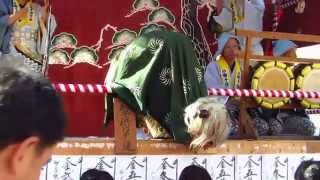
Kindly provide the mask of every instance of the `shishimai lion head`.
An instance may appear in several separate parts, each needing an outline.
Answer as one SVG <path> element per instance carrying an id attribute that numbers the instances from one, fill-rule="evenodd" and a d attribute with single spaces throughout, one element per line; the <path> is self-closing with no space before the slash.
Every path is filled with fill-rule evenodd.
<path id="1" fill-rule="evenodd" d="M 229 134 L 231 127 L 231 121 L 227 111 L 224 103 L 216 97 L 212 97 L 208 96 L 209 97 L 204 97 L 200 98 L 196 101 L 185 108 L 185 113 L 184 120 L 186 125 L 188 129 L 187 128 L 188 133 L 192 136 L 192 140 L 190 144 L 191 149 L 201 149 L 205 148 L 211 144 L 215 147 L 221 145 L 227 138 Z"/>

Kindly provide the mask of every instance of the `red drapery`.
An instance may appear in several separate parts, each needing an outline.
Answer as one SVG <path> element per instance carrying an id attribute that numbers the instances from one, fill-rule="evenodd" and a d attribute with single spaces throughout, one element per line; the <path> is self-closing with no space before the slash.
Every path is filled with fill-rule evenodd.
<path id="1" fill-rule="evenodd" d="M 128 18 L 124 18 L 132 9 L 133 0 L 110 1 L 102 0 L 69 0 L 65 1 L 60 0 L 56 1 L 52 1 L 52 10 L 58 23 L 56 34 L 62 32 L 68 32 L 74 34 L 78 41 L 78 46 L 85 45 L 89 46 L 93 45 L 98 41 L 101 30 L 107 23 L 120 29 L 127 28 L 134 31 L 138 31 L 142 26 L 141 24 L 147 22 L 147 18 L 150 11 L 139 12 Z M 113 129 L 112 125 L 107 128 L 103 127 L 104 109 L 104 95 L 92 95 L 88 94 L 80 95 L 73 95 L 63 94 L 65 107 L 69 121 L 67 131 L 67 136 L 98 136 L 113 135 Z M 50 65 L 48 75 L 51 81 L 55 83 L 59 82 L 64 83 L 103 83 L 108 67 L 106 66 L 100 69 L 87 64 L 78 64 L 70 68 L 66 69 L 61 65 Z M 179 1 L 165 0 L 161 0 L 160 5 L 170 10 L 175 16 L 175 26 L 180 27 L 181 6 Z M 100 66 L 106 62 L 108 52 L 105 48 L 111 44 L 112 35 L 115 32 L 109 31 L 104 33 L 102 47 L 99 53 L 99 62 Z M 200 21 L 205 21 L 206 15 L 206 10 L 199 12 L 205 15 L 200 17 Z"/>
<path id="2" fill-rule="evenodd" d="M 134 2 L 139 2 L 139 0 L 120 0 L 116 1 L 96 0 L 64 0 L 52 1 L 52 10 L 58 23 L 58 27 L 55 33 L 66 32 L 73 34 L 78 40 L 78 47 L 84 45 L 91 46 L 97 43 L 102 28 L 107 24 L 109 24 L 120 29 L 126 28 L 138 32 L 143 23 L 147 22 L 148 14 L 150 10 L 137 13 L 128 18 L 124 17 L 134 8 L 132 6 Z M 67 136 L 104 136 L 113 134 L 113 129 L 112 125 L 106 128 L 103 124 L 104 110 L 104 95 L 99 95 L 85 94 L 81 95 L 63 94 L 64 104 L 69 121 L 67 131 Z M 104 65 L 101 69 L 88 64 L 78 64 L 70 68 L 66 69 L 61 65 L 50 65 L 48 75 L 52 82 L 57 83 L 103 83 L 108 67 Z M 315 24 L 317 17 L 315 13 L 320 5 L 320 1 L 316 0 L 307 1 L 306 13 L 300 15 L 293 14 L 292 8 L 284 11 L 283 20 L 279 27 L 281 31 L 288 32 L 296 32 L 296 28 L 303 27 L 303 33 L 318 34 L 320 31 L 319 24 Z M 161 7 L 165 7 L 173 13 L 175 17 L 175 26 L 181 31 L 181 8 L 182 2 L 187 0 L 176 1 L 170 0 L 157 0 Z M 114 31 L 108 31 L 104 33 L 102 46 L 99 52 L 99 59 L 98 64 L 103 65 L 107 60 L 107 56 L 110 50 L 105 48 L 111 45 L 112 38 Z M 198 18 L 209 44 L 210 49 L 216 48 L 212 43 L 214 38 L 207 30 L 206 20 L 208 11 L 205 7 L 199 11 Z M 269 0 L 266 0 L 266 10 L 264 20 L 265 30 L 271 30 L 272 24 L 272 7 Z"/>

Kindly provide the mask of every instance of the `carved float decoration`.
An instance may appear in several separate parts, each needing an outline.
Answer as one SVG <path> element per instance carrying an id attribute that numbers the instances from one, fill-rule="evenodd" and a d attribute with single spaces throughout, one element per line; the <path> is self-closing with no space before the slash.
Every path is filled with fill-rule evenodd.
<path id="1" fill-rule="evenodd" d="M 67 51 L 60 49 L 54 49 L 49 52 L 48 60 L 49 58 L 49 64 L 53 64 L 68 65 L 70 62 L 70 57 Z"/>
<path id="2" fill-rule="evenodd" d="M 77 64 L 82 63 L 86 63 L 99 68 L 103 68 L 97 64 L 97 63 L 99 59 L 97 54 L 95 50 L 87 46 L 82 46 L 73 50 L 70 55 L 72 60 L 70 65 L 64 68 L 69 68 Z"/>
<path id="3" fill-rule="evenodd" d="M 62 32 L 62 33 L 55 35 L 52 40 L 51 44 L 52 48 L 57 49 L 63 49 L 68 48 L 73 49 L 77 47 L 78 42 L 75 36 L 72 34 L 66 32 Z"/>

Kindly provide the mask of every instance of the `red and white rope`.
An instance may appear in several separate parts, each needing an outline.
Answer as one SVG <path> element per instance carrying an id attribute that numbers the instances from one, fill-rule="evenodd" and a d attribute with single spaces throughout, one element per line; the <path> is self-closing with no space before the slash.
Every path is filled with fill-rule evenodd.
<path id="1" fill-rule="evenodd" d="M 307 114 L 320 114 L 320 109 L 307 109 L 305 110 Z"/>
<path id="2" fill-rule="evenodd" d="M 278 4 L 276 0 L 272 0 L 273 17 L 272 30 L 274 32 L 276 32 L 278 30 L 279 20 L 278 14 L 279 12 L 279 8 Z"/>
<path id="3" fill-rule="evenodd" d="M 53 84 L 53 86 L 58 92 L 65 93 L 86 93 L 99 94 L 112 93 L 112 90 L 110 86 L 103 85 L 99 84 L 65 84 L 59 83 L 57 84 Z"/>
<path id="4" fill-rule="evenodd" d="M 279 23 L 280 19 L 279 14 L 280 10 L 285 9 L 297 4 L 300 1 L 298 0 L 286 0 L 282 1 L 276 0 L 272 0 L 273 16 L 272 31 L 275 32 L 278 30 Z"/>
<path id="5" fill-rule="evenodd" d="M 281 6 L 279 7 L 283 9 L 288 8 L 292 6 L 295 5 L 300 1 L 298 0 L 286 0 L 288 1 L 281 2 L 279 6 Z"/>
<path id="6" fill-rule="evenodd" d="M 208 91 L 209 95 L 220 96 L 236 96 L 240 97 L 244 96 L 249 97 L 283 97 L 296 98 L 300 99 L 303 98 L 320 98 L 320 92 L 310 91 L 294 91 L 274 90 L 264 90 L 244 89 L 223 89 L 209 88 Z"/>
<path id="7" fill-rule="evenodd" d="M 210 95 L 221 96 L 235 96 L 242 97 L 240 96 L 253 97 L 280 97 L 299 98 L 297 99 L 306 98 L 320 98 L 320 91 L 295 91 L 273 90 L 265 90 L 243 89 L 225 89 L 209 88 L 208 90 L 208 94 Z M 65 93 L 90 93 L 99 94 L 112 93 L 112 89 L 111 86 L 107 85 L 97 84 L 67 84 L 59 83 L 57 84 L 53 84 L 53 85 L 58 92 Z"/>
<path id="8" fill-rule="evenodd" d="M 224 89 L 210 88 L 208 89 L 208 93 L 209 95 L 218 96 L 235 96 L 242 97 L 240 96 L 251 97 L 278 97 L 303 98 L 320 98 L 320 92 L 313 92 L 309 91 L 305 92 L 299 91 L 294 91 L 272 90 L 265 90 L 243 89 Z M 107 85 L 95 84 L 65 84 L 59 83 L 57 84 L 53 84 L 53 86 L 58 92 L 65 93 L 71 93 L 75 94 L 80 93 L 85 94 L 83 93 L 100 94 L 111 94 L 112 92 L 111 86 Z M 306 109 L 306 113 L 309 114 L 320 114 L 320 109 Z"/>

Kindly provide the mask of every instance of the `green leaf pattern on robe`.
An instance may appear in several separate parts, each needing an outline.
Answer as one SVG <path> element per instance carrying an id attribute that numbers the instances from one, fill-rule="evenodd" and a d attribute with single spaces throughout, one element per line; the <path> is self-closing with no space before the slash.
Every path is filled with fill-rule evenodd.
<path id="1" fill-rule="evenodd" d="M 159 122 L 159 124 L 171 134 L 177 142 L 184 143 L 188 142 L 190 138 L 186 130 L 183 118 L 184 112 L 184 108 L 189 104 L 194 102 L 200 97 L 207 96 L 207 90 L 203 78 L 203 73 L 197 59 L 190 40 L 184 35 L 176 32 L 158 31 L 153 31 L 137 38 L 122 51 L 116 62 L 116 68 L 113 75 L 113 91 L 126 103 L 132 108 L 138 112 L 150 115 Z"/>

